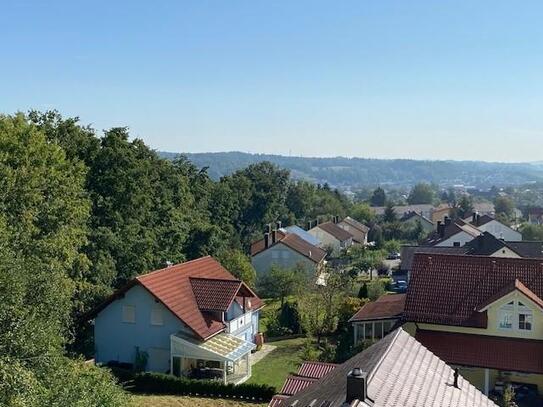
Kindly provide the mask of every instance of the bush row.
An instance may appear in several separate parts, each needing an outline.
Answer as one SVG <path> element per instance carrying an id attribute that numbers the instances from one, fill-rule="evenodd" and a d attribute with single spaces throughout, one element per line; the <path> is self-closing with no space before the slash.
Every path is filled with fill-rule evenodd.
<path id="1" fill-rule="evenodd" d="M 195 395 L 209 397 L 234 398 L 239 398 L 262 401 L 269 401 L 276 392 L 274 387 L 266 385 L 242 383 L 238 385 L 226 384 L 217 381 L 195 380 L 180 378 L 166 374 L 145 372 L 137 374 L 134 379 L 134 391 L 139 393 L 181 395 Z"/>

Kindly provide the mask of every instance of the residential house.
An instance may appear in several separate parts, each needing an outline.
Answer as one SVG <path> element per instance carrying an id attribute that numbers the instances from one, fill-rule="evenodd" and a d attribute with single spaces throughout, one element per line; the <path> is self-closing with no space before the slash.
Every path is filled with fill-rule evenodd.
<path id="1" fill-rule="evenodd" d="M 320 273 L 324 268 L 325 263 L 326 251 L 310 243 L 295 233 L 285 233 L 280 230 L 275 230 L 270 233 L 265 233 L 263 239 L 255 242 L 251 245 L 251 262 L 256 271 L 257 276 L 262 276 L 269 272 L 274 265 L 284 268 L 302 267 L 310 274 L 319 277 Z"/>
<path id="2" fill-rule="evenodd" d="M 419 222 L 426 235 L 433 231 L 435 227 L 433 222 L 419 213 L 415 212 L 410 212 L 405 214 L 401 219 L 400 217 L 400 222 L 405 225 L 409 225 L 412 227 L 416 226 Z"/>
<path id="3" fill-rule="evenodd" d="M 493 203 L 491 202 L 476 202 L 472 203 L 473 211 L 481 215 L 487 215 L 493 217 L 495 216 L 495 207 Z"/>
<path id="4" fill-rule="evenodd" d="M 406 294 L 386 294 L 374 301 L 366 304 L 349 320 L 353 327 L 355 345 L 367 340 L 379 340 L 389 333 L 396 325 L 401 318 L 404 310 Z"/>
<path id="5" fill-rule="evenodd" d="M 474 212 L 470 218 L 466 219 L 471 225 L 476 227 L 482 232 L 488 232 L 492 234 L 499 239 L 503 239 L 510 242 L 515 241 L 522 241 L 522 234 L 508 226 L 500 222 L 494 218 L 488 215 L 481 215 Z"/>
<path id="6" fill-rule="evenodd" d="M 543 264 L 540 259 L 510 258 L 416 253 L 414 257 L 412 275 L 408 289 L 402 326 L 427 348 L 450 365 L 458 367 L 462 375 L 486 394 L 501 393 L 508 382 L 512 384 L 519 399 L 527 400 L 543 393 L 543 299 Z"/>
<path id="7" fill-rule="evenodd" d="M 543 242 L 539 241 L 522 241 L 508 242 L 497 238 L 488 232 L 484 232 L 463 246 L 454 246 L 450 247 L 444 246 L 427 246 L 405 245 L 401 247 L 401 261 L 399 271 L 400 274 L 407 274 L 409 281 L 410 274 L 415 253 L 440 254 L 474 255 L 498 257 L 529 258 L 543 258 Z"/>
<path id="8" fill-rule="evenodd" d="M 476 227 L 459 219 L 453 221 L 449 218 L 445 218 L 444 223 L 437 221 L 437 230 L 421 243 L 422 246 L 462 246 L 480 235 L 482 232 Z"/>
<path id="9" fill-rule="evenodd" d="M 398 328 L 371 346 L 340 365 L 333 367 L 319 379 L 293 383 L 288 390 L 295 394 L 278 396 L 271 401 L 270 406 L 293 407 L 319 406 L 334 407 L 440 407 L 445 406 L 496 407 L 496 404 L 478 390 L 466 380 L 401 328 Z"/>
<path id="10" fill-rule="evenodd" d="M 353 235 L 333 222 L 326 222 L 317 225 L 308 231 L 308 232 L 320 241 L 320 247 L 326 250 L 330 249 L 332 256 L 338 256 L 342 250 L 348 249 L 353 243 Z"/>
<path id="11" fill-rule="evenodd" d="M 336 224 L 343 229 L 350 233 L 353 237 L 353 243 L 365 245 L 367 244 L 367 236 L 369 231 L 369 227 L 358 221 L 348 216 Z"/>
<path id="12" fill-rule="evenodd" d="M 394 206 L 393 209 L 398 218 L 402 217 L 406 214 L 412 212 L 416 212 L 429 219 L 431 219 L 432 212 L 435 210 L 434 206 L 430 204 L 416 204 L 414 205 L 402 205 Z M 371 208 L 377 216 L 383 216 L 386 209 L 385 205 L 381 207 L 371 207 Z"/>
<path id="13" fill-rule="evenodd" d="M 251 376 L 250 359 L 258 329 L 259 313 L 263 303 L 247 285 L 233 276 L 214 259 L 208 256 L 155 271 L 135 278 L 111 296 L 89 315 L 94 321 L 95 361 L 101 364 L 123 364 L 154 371 L 195 378 L 216 379 L 229 383 L 241 383 Z"/>

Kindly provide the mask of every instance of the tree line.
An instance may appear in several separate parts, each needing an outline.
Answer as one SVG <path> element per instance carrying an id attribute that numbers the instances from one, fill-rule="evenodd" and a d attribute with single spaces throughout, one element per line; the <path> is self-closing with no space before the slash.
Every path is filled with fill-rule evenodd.
<path id="1" fill-rule="evenodd" d="M 92 338 L 90 326 L 82 322 L 81 317 L 115 290 L 137 275 L 165 266 L 206 255 L 214 255 L 235 275 L 254 285 L 254 273 L 247 255 L 250 243 L 261 236 L 267 224 L 280 220 L 285 224 L 303 224 L 318 216 L 347 215 L 351 204 L 343 195 L 327 186 L 292 180 L 288 171 L 267 162 L 255 164 L 213 181 L 204 168 L 199 168 L 184 157 L 168 160 L 161 158 L 140 139 L 131 139 L 128 129 L 123 127 L 109 129 L 100 134 L 90 126 L 82 125 L 77 118 L 64 118 L 56 111 L 42 112 L 33 111 L 26 114 L 0 115 L 0 288 L 0 405 L 48 405 L 115 406 L 124 403 L 123 394 L 106 371 L 83 363 L 82 355 L 92 355 Z"/>

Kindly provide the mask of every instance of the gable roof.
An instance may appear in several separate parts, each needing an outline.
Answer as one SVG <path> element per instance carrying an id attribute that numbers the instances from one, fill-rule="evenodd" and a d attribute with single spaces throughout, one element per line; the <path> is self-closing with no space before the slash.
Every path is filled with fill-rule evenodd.
<path id="1" fill-rule="evenodd" d="M 216 307 L 223 309 L 229 300 L 228 307 L 239 292 L 251 297 L 251 309 L 257 309 L 262 307 L 263 303 L 250 288 L 230 274 L 221 264 L 210 256 L 204 257 L 151 272 L 137 277 L 112 295 L 108 299 L 89 314 L 90 317 L 97 314 L 135 285 L 139 284 L 146 289 L 200 338 L 205 339 L 225 329 L 225 324 L 207 311 Z M 221 288 L 225 292 L 220 292 Z"/>
<path id="2" fill-rule="evenodd" d="M 369 232 L 370 228 L 362 223 L 354 219 L 349 216 L 347 216 L 339 223 L 343 222 L 360 231 L 360 232 L 367 233 Z"/>
<path id="3" fill-rule="evenodd" d="M 479 313 L 476 308 L 490 299 L 500 291 L 518 279 L 539 298 L 543 298 L 543 261 L 536 259 L 491 257 L 416 253 L 414 259 L 409 287 L 408 285 L 404 317 L 405 321 L 421 322 L 460 326 L 486 327 L 486 313 Z"/>
<path id="4" fill-rule="evenodd" d="M 326 256 L 326 251 L 316 246 L 311 244 L 296 234 L 286 234 L 278 231 L 278 238 L 275 243 L 270 245 L 269 248 L 281 243 L 316 263 L 320 263 Z M 255 242 L 251 245 L 251 255 L 254 256 L 266 250 L 263 238 L 262 240 Z"/>
<path id="5" fill-rule="evenodd" d="M 543 309 L 543 300 L 534 293 L 522 283 L 519 279 L 515 279 L 515 280 L 501 289 L 496 293 L 490 297 L 481 304 L 475 309 L 480 312 L 486 310 L 490 305 L 509 294 L 515 291 L 518 291 L 524 295 L 536 304 Z"/>
<path id="6" fill-rule="evenodd" d="M 362 321 L 380 319 L 399 318 L 403 314 L 405 303 L 406 294 L 385 294 L 378 298 L 376 301 L 365 304 L 349 321 L 350 322 Z"/>
<path id="7" fill-rule="evenodd" d="M 414 211 L 412 211 L 404 214 L 400 219 L 401 222 L 404 222 L 409 220 L 415 217 L 419 218 L 428 223 L 432 225 L 433 225 L 433 222 L 429 219 L 421 214 Z"/>
<path id="8" fill-rule="evenodd" d="M 315 226 L 323 230 L 335 238 L 340 241 L 345 241 L 353 238 L 352 234 L 343 229 L 336 224 L 332 222 L 325 222 Z"/>
<path id="9" fill-rule="evenodd" d="M 302 228 L 296 225 L 292 225 L 284 228 L 284 231 L 289 234 L 295 234 L 305 240 L 309 243 L 317 247 L 320 243 L 318 239 L 314 236 L 312 235 Z"/>
<path id="10" fill-rule="evenodd" d="M 358 368 L 367 373 L 367 391 L 369 404 L 362 400 L 352 403 L 351 406 L 369 405 L 376 407 L 455 406 L 495 406 L 495 404 L 460 375 L 458 382 L 459 390 L 452 385 L 454 371 L 441 360 L 400 327 L 384 338 L 337 367 L 320 379 L 286 400 L 281 401 L 281 406 L 291 406 L 298 400 L 297 406 L 317 406 L 340 407 L 345 403 L 347 375 L 353 368 Z"/>
<path id="11" fill-rule="evenodd" d="M 463 220 L 458 219 L 447 224 L 441 226 L 445 229 L 442 236 L 437 230 L 433 232 L 430 236 L 421 243 L 421 245 L 432 246 L 447 240 L 452 237 L 462 232 L 466 233 L 474 238 L 480 235 L 482 232 L 474 226 L 463 221 Z"/>
<path id="12" fill-rule="evenodd" d="M 488 256 L 493 254 L 499 250 L 507 247 L 508 248 L 519 255 L 515 250 L 507 245 L 505 241 L 497 238 L 489 232 L 485 232 L 480 235 L 465 245 L 466 249 L 466 253 L 474 255 L 481 255 Z"/>
<path id="13" fill-rule="evenodd" d="M 543 241 L 526 241 L 506 241 L 507 246 L 517 253 L 522 257 L 533 258 L 543 258 Z"/>
<path id="14" fill-rule="evenodd" d="M 329 363 L 313 361 L 304 361 L 299 368 L 298 373 L 296 373 L 300 376 L 307 377 L 315 379 L 319 379 L 323 377 L 330 372 L 335 369 L 338 365 L 334 363 Z"/>

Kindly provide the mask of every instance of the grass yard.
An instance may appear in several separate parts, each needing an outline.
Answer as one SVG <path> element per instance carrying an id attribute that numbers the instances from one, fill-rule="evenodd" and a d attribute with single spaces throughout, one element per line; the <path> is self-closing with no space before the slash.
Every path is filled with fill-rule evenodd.
<path id="1" fill-rule="evenodd" d="M 252 376 L 248 381 L 248 383 L 266 384 L 274 387 L 279 391 L 288 375 L 296 372 L 301 362 L 301 351 L 304 344 L 307 340 L 306 338 L 297 338 L 271 342 L 269 344 L 277 347 L 260 361 L 255 364 L 252 369 Z"/>
<path id="2" fill-rule="evenodd" d="M 232 400 L 205 398 L 200 398 L 180 396 L 168 396 L 146 395 L 139 395 L 135 396 L 132 396 L 132 402 L 131 407 L 262 407 L 267 406 L 267 403 L 260 404 L 256 403 L 251 403 Z"/>

